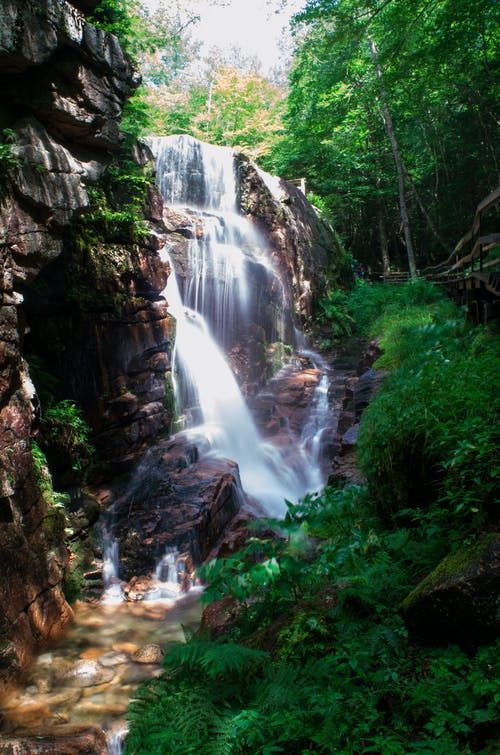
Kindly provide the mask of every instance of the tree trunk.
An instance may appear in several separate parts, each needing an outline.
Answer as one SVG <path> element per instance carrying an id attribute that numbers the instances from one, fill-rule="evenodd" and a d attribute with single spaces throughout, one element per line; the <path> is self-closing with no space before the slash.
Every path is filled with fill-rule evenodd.
<path id="1" fill-rule="evenodd" d="M 377 212 L 378 230 L 383 272 L 384 275 L 390 273 L 390 263 L 388 237 L 387 237 L 385 221 L 385 208 L 383 199 L 380 193 L 381 183 L 380 177 L 378 177 L 376 183 L 378 192 L 376 208 L 377 206 Z"/>
<path id="2" fill-rule="evenodd" d="M 415 258 L 411 234 L 410 223 L 406 201 L 404 181 L 404 168 L 400 152 L 388 103 L 387 95 L 383 81 L 382 72 L 379 62 L 377 48 L 375 42 L 369 34 L 368 39 L 373 63 L 375 68 L 380 90 L 380 95 L 384 124 L 390 141 L 398 179 L 398 188 L 400 211 L 408 259 L 410 277 L 416 278 L 416 269 Z"/>
<path id="3" fill-rule="evenodd" d="M 405 174 L 414 194 L 415 198 L 431 232 L 443 249 L 447 251 L 448 248 L 442 237 L 441 237 L 423 203 L 416 186 L 405 165 L 403 166 Z"/>
<path id="4" fill-rule="evenodd" d="M 380 244 L 383 268 L 383 274 L 385 275 L 390 272 L 390 260 L 388 246 L 388 240 L 385 227 L 384 218 L 380 205 L 378 208 L 378 220 L 379 240 Z"/>

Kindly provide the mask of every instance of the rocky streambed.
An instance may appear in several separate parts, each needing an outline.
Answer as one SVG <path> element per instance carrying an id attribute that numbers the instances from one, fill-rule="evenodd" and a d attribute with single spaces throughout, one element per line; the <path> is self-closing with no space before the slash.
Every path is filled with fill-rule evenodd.
<path id="1" fill-rule="evenodd" d="M 4 704 L 0 753 L 23 755 L 30 753 L 61 755 L 68 753 L 90 753 L 97 755 L 118 751 L 118 743 L 126 732 L 125 715 L 128 704 L 139 683 L 160 673 L 163 650 L 168 643 L 183 638 L 183 625 L 195 629 L 200 619 L 199 591 L 195 589 L 174 602 L 161 602 L 77 603 L 74 624 L 64 640 L 57 646 L 40 655 L 27 675 L 26 686 L 11 690 L 11 694 Z"/>

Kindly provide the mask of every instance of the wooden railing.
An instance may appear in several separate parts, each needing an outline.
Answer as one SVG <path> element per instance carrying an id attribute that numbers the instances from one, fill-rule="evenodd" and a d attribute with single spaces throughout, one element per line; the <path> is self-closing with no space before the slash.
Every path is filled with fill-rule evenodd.
<path id="1" fill-rule="evenodd" d="M 496 205 L 500 204 L 500 187 L 498 187 L 478 204 L 471 228 L 459 241 L 447 259 L 443 262 L 436 266 L 427 268 L 423 272 L 427 279 L 439 282 L 439 279 L 462 278 L 469 274 L 474 274 L 477 263 L 479 273 L 500 265 L 500 255 L 491 260 L 485 261 L 485 255 L 496 246 L 500 244 L 500 236 L 498 232 L 481 235 L 481 229 L 482 217 L 487 210 Z M 466 255 L 462 253 L 470 244 L 470 250 Z"/>
<path id="2" fill-rule="evenodd" d="M 479 322 L 486 322 L 491 319 L 500 317 L 500 233 L 496 231 L 482 234 L 483 219 L 486 212 L 496 205 L 500 205 L 500 186 L 480 202 L 477 206 L 471 229 L 460 239 L 447 260 L 436 266 L 425 269 L 423 274 L 427 280 L 446 286 L 451 296 L 457 303 L 465 306 L 468 316 Z"/>
<path id="3" fill-rule="evenodd" d="M 434 283 L 444 285 L 457 304 L 465 306 L 468 316 L 479 322 L 486 322 L 491 319 L 500 317 L 500 235 L 498 231 L 482 233 L 482 229 L 485 213 L 500 204 L 500 186 L 478 204 L 470 230 L 460 239 L 447 259 L 435 266 L 429 267 L 417 274 Z M 379 276 L 384 283 L 402 283 L 408 280 L 408 273 L 394 271 Z"/>

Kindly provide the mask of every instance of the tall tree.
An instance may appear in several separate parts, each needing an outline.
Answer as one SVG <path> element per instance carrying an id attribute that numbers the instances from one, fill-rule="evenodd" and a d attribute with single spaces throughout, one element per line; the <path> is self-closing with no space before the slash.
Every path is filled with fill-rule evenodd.
<path id="1" fill-rule="evenodd" d="M 378 0 L 311 0 L 297 19 L 297 47 L 291 77 L 284 136 L 274 153 L 275 169 L 289 175 L 306 174 L 310 188 L 325 198 L 348 245 L 357 257 L 374 265 L 388 251 L 395 260 L 414 243 L 418 267 L 444 255 L 443 244 L 450 249 L 464 230 L 464 218 L 470 218 L 478 201 L 498 183 L 498 170 L 498 34 L 500 7 L 494 0 Z M 403 219 L 401 198 L 404 194 L 407 218 Z"/>

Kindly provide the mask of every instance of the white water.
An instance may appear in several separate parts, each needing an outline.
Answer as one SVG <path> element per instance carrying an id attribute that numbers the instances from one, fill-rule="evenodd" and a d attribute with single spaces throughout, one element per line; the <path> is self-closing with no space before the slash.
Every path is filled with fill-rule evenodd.
<path id="1" fill-rule="evenodd" d="M 301 353 L 313 363 L 314 367 L 322 372 L 320 380 L 314 391 L 308 419 L 302 430 L 300 447 L 302 454 L 312 462 L 311 468 L 316 484 L 312 489 L 319 491 L 323 485 L 323 476 L 320 457 L 322 436 L 330 416 L 330 409 L 328 396 L 330 384 L 326 365 L 320 356 L 310 351 L 303 350 Z"/>
<path id="2" fill-rule="evenodd" d="M 102 599 L 103 602 L 110 604 L 121 602 L 123 598 L 121 586 L 119 578 L 119 543 L 113 539 L 106 528 L 103 533 L 103 564 L 102 569 L 104 592 Z"/>
<path id="3" fill-rule="evenodd" d="M 193 402 L 197 408 L 187 419 L 192 433 L 208 440 L 212 454 L 237 461 L 244 491 L 262 504 L 269 515 L 280 516 L 286 512 L 285 499 L 295 501 L 307 492 L 321 488 L 321 476 L 316 456 L 310 453 L 309 433 L 299 442 L 297 463 L 289 467 L 281 450 L 262 440 L 232 372 L 220 348 L 228 343 L 226 328 L 239 318 L 245 324 L 249 286 L 247 269 L 249 261 L 261 265 L 273 278 L 274 289 L 283 293 L 283 286 L 266 254 L 266 250 L 248 220 L 236 213 L 236 187 L 233 150 L 207 145 L 186 135 L 151 139 L 150 145 L 156 157 L 158 182 L 167 205 L 188 208 L 193 218 L 194 238 L 190 246 L 191 279 L 181 295 L 175 273 L 173 260 L 164 252 L 173 270 L 164 293 L 171 313 L 177 320 L 174 365 L 181 378 L 176 382 L 181 412 L 188 413 Z M 275 330 L 283 332 L 283 306 L 276 321 Z M 319 427 L 313 426 L 314 434 L 319 433 Z"/>
<path id="4" fill-rule="evenodd" d="M 182 380 L 187 381 L 197 400 L 203 422 L 191 428 L 194 435 L 202 435 L 209 443 L 214 455 L 230 458 L 238 463 L 243 490 L 262 503 L 268 514 L 278 516 L 285 512 L 284 500 L 297 498 L 297 490 L 303 486 L 295 472 L 285 468 L 279 452 L 270 444 L 264 443 L 261 438 L 233 374 L 201 315 L 183 305 L 174 273 L 171 273 L 164 293 L 171 313 L 176 319 L 176 339 L 174 357 L 174 368 L 178 368 L 182 376 Z"/>
<path id="5" fill-rule="evenodd" d="M 186 583 L 188 576 L 186 572 L 181 570 L 181 564 L 178 551 L 174 546 L 169 546 L 158 562 L 154 574 L 152 588 L 144 597 L 145 601 L 165 602 L 169 603 L 173 602 L 188 591 L 191 585 Z"/>

